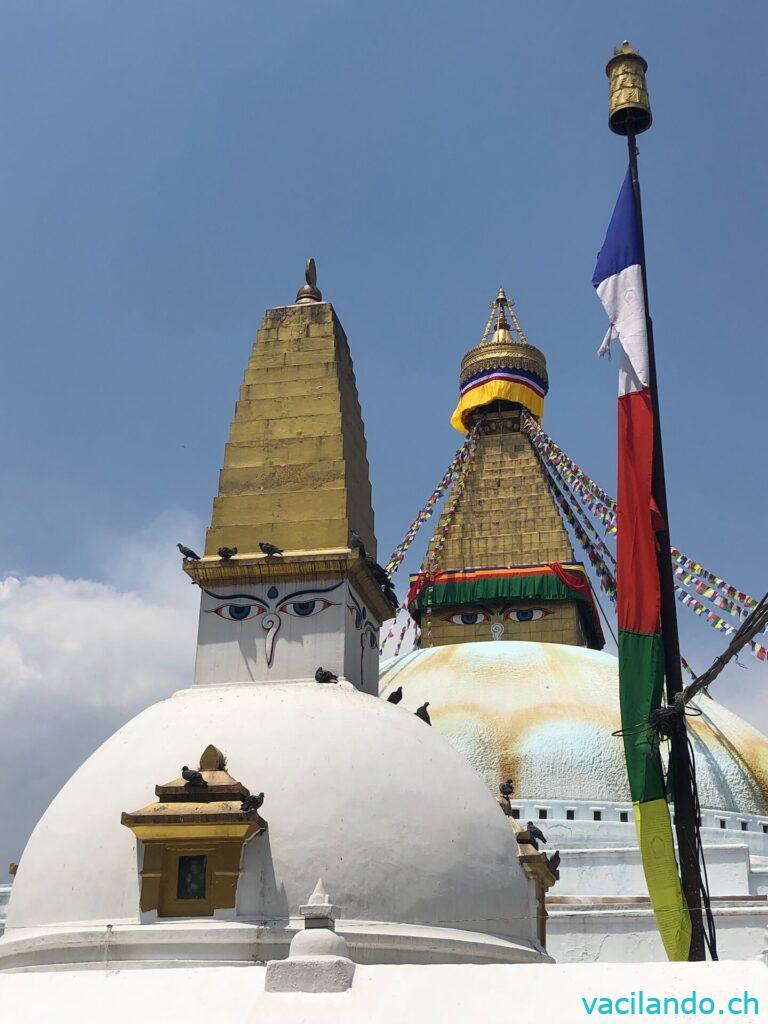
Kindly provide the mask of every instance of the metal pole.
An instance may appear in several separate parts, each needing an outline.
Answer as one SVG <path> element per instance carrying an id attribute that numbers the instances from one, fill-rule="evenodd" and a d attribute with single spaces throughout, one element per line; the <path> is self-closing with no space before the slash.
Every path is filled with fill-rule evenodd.
<path id="1" fill-rule="evenodd" d="M 683 687 L 676 613 L 667 503 L 652 321 L 649 309 L 641 199 L 637 160 L 636 134 L 627 134 L 630 167 L 637 214 L 649 362 L 649 381 L 654 421 L 654 446 L 651 489 L 664 525 L 657 532 L 657 561 L 660 586 L 660 608 L 661 632 L 664 652 L 667 701 L 670 705 Z M 674 804 L 674 820 L 683 892 L 689 909 L 692 931 L 689 960 L 705 960 L 705 944 L 702 914 L 700 863 L 696 841 L 697 811 L 692 798 L 692 772 L 685 721 L 682 717 L 681 725 L 670 738 L 669 772 Z"/>

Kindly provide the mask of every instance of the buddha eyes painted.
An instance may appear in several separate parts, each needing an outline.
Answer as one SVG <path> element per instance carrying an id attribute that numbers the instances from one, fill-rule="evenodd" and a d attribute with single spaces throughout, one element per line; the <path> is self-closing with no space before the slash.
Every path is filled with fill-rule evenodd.
<path id="1" fill-rule="evenodd" d="M 279 635 L 287 622 L 287 618 L 307 619 L 325 611 L 336 603 L 323 596 L 339 589 L 341 582 L 327 587 L 316 587 L 300 590 L 281 595 L 276 586 L 269 586 L 264 597 L 249 593 L 241 593 L 225 595 L 204 589 L 204 593 L 216 602 L 216 606 L 204 610 L 228 621 L 242 623 L 252 620 L 257 620 L 244 636 L 251 636 L 257 644 L 262 640 L 266 665 L 271 668 Z"/>
<path id="2" fill-rule="evenodd" d="M 285 602 L 276 609 L 279 612 L 298 617 L 308 617 L 326 610 L 333 603 L 319 598 L 311 598 L 302 600 L 290 600 Z M 268 611 L 265 606 L 258 604 L 224 604 L 213 610 L 219 617 L 233 621 L 246 621 Z"/>
<path id="3" fill-rule="evenodd" d="M 527 622 L 539 620 L 552 614 L 550 610 L 542 608 L 507 608 L 500 613 L 503 621 L 518 622 Z M 470 626 L 490 622 L 494 616 L 490 611 L 482 610 L 467 612 L 455 613 L 445 617 L 445 621 L 459 625 Z"/>

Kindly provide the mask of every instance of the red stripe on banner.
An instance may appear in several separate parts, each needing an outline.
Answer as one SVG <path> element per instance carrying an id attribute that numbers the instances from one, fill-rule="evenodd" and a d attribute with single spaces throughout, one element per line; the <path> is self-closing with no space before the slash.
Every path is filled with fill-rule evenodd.
<path id="1" fill-rule="evenodd" d="M 654 526 L 658 525 L 658 512 L 652 491 L 652 470 L 654 435 L 654 422 L 650 391 L 645 389 L 620 396 L 618 412 L 618 496 L 617 571 L 617 611 L 619 628 L 641 634 L 655 634 L 660 632 L 660 592 Z"/>

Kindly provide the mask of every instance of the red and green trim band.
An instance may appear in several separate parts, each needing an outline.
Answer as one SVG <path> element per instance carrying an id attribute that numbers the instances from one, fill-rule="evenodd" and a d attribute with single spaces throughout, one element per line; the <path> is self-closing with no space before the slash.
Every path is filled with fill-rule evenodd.
<path id="1" fill-rule="evenodd" d="M 584 566 L 580 563 L 550 563 L 527 566 L 476 568 L 421 573 L 411 576 L 407 605 L 416 622 L 427 608 L 452 607 L 496 600 L 544 601 L 575 600 L 589 646 L 601 650 L 605 642 Z"/>

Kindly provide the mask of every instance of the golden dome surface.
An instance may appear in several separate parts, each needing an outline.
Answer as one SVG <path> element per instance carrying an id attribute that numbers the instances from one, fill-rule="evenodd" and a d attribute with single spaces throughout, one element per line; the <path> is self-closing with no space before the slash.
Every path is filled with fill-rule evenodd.
<path id="1" fill-rule="evenodd" d="M 428 700 L 432 723 L 452 745 L 461 751 L 496 795 L 500 781 L 514 779 L 516 798 L 630 803 L 622 741 L 612 734 L 619 729 L 618 661 L 612 654 L 573 646 L 523 641 L 482 641 L 422 649 L 381 664 L 380 695 L 385 698 L 395 688 L 403 686 L 402 708 L 414 709 Z M 768 816 L 768 739 L 742 719 L 707 696 L 698 700 L 701 716 L 687 719 L 695 753 L 700 800 L 703 808 Z"/>

